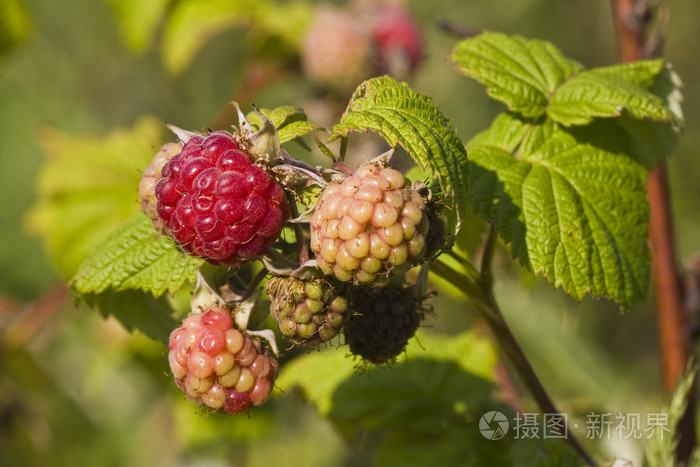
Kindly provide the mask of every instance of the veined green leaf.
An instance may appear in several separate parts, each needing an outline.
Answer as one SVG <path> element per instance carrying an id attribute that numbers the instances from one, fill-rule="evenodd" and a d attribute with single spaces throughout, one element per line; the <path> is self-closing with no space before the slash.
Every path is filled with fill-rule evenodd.
<path id="1" fill-rule="evenodd" d="M 661 99 L 646 89 L 654 81 L 654 77 L 661 71 L 664 63 L 660 60 L 656 60 L 594 69 L 580 72 L 568 79 L 558 87 L 551 97 L 547 109 L 547 115 L 557 122 L 566 126 L 587 124 L 596 117 L 615 117 L 621 115 L 623 110 L 627 110 L 631 116 L 637 119 L 647 118 L 659 121 L 668 121 L 670 116 Z"/>
<path id="2" fill-rule="evenodd" d="M 315 125 L 307 121 L 306 113 L 301 109 L 290 106 L 284 106 L 274 109 L 259 109 L 262 114 L 272 122 L 276 129 L 281 143 L 287 142 L 298 137 L 306 135 L 316 129 Z M 261 129 L 263 123 L 260 115 L 256 112 L 250 112 L 245 118 L 255 130 Z"/>
<path id="3" fill-rule="evenodd" d="M 373 131 L 378 133 L 392 146 L 401 145 L 423 170 L 431 170 L 438 180 L 445 194 L 454 198 L 459 223 L 467 206 L 469 189 L 469 170 L 466 151 L 450 122 L 437 108 L 430 97 L 413 91 L 405 84 L 384 76 L 365 81 L 356 90 L 339 124 L 334 127 L 332 139 L 347 135 L 354 131 Z"/>
<path id="4" fill-rule="evenodd" d="M 37 202 L 32 208 L 27 219 L 28 230 L 40 235 L 59 271 L 67 278 L 73 276 L 84 259 L 115 228 L 141 210 L 138 201 L 138 185 L 143 171 L 148 165 L 162 143 L 164 128 L 162 122 L 154 118 L 143 118 L 136 123 L 133 128 L 116 130 L 105 137 L 89 137 L 68 135 L 51 129 L 46 130 L 39 136 L 48 158 L 38 174 L 37 188 Z"/>
<path id="5" fill-rule="evenodd" d="M 174 293 L 187 282 L 194 282 L 197 268 L 201 265 L 202 260 L 183 254 L 170 239 L 157 233 L 153 228 L 150 220 L 144 215 L 138 214 L 123 225 L 113 231 L 111 235 L 87 257 L 72 280 L 73 287 L 79 294 L 92 293 L 99 293 L 109 288 L 118 291 L 134 289 L 150 292 L 155 298 L 166 292 Z"/>
<path id="6" fill-rule="evenodd" d="M 514 153 L 526 135 L 532 128 L 532 120 L 521 117 L 514 113 L 506 112 L 498 115 L 494 120 L 489 128 L 476 135 L 468 142 L 467 146 L 493 146 L 498 147 L 507 152 Z"/>
<path id="7" fill-rule="evenodd" d="M 474 209 L 495 226 L 504 240 L 511 243 L 514 256 L 535 273 L 545 276 L 552 285 L 562 288 L 576 299 L 581 299 L 588 293 L 594 296 L 608 296 L 627 309 L 647 295 L 649 276 L 649 255 L 646 244 L 647 238 L 648 207 L 645 186 L 647 174 L 643 167 L 625 154 L 609 151 L 600 146 L 577 140 L 571 133 L 548 120 L 533 127 L 517 150 L 517 158 L 500 147 L 486 145 L 470 147 L 473 178 L 471 199 Z"/>
<path id="8" fill-rule="evenodd" d="M 518 36 L 509 36 L 501 33 L 485 32 L 475 37 L 463 40 L 457 44 L 449 58 L 461 73 L 473 78 L 487 86 L 487 93 L 493 98 L 506 104 L 511 111 L 517 112 L 526 117 L 537 117 L 544 113 L 548 103 L 550 94 L 568 77 L 582 69 L 579 64 L 563 56 L 560 51 L 549 42 L 537 40 L 527 40 Z"/>

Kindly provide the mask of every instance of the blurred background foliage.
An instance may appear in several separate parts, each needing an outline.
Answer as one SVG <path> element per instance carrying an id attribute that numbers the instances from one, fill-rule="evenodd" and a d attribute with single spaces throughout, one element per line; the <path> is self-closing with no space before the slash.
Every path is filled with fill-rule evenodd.
<path id="1" fill-rule="evenodd" d="M 158 122 L 169 122 L 186 129 L 204 129 L 230 111 L 226 104 L 234 97 L 247 107 L 253 99 L 260 107 L 301 106 L 313 117 L 325 99 L 295 70 L 300 41 L 316 1 L 167 0 L 0 0 L 0 243 L 5 246 L 0 254 L 0 465 L 100 465 L 104 466 L 229 465 L 369 465 L 484 465 L 560 465 L 567 456 L 561 444 L 484 440 L 476 428 L 484 411 L 537 411 L 527 396 L 514 401 L 501 387 L 503 370 L 481 324 L 461 294 L 441 286 L 434 313 L 409 348 L 407 362 L 393 369 L 373 369 L 359 375 L 343 351 L 309 354 L 288 362 L 277 385 L 284 391 L 247 417 L 203 416 L 184 400 L 167 375 L 166 347 L 74 303 L 61 278 L 70 277 L 82 256 L 109 230 L 138 209 L 135 184 L 151 154 L 168 136 Z M 640 461 L 642 444 L 627 440 L 585 440 L 585 414 L 592 412 L 648 413 L 658 411 L 663 399 L 655 317 L 651 298 L 624 316 L 613 303 L 588 299 L 578 304 L 516 267 L 503 247 L 497 265 L 497 294 L 510 325 L 560 409 L 579 422 L 578 434 L 601 460 L 618 456 Z M 590 67 L 612 64 L 617 60 L 609 1 L 498 0 L 482 2 L 412 0 L 410 6 L 425 33 L 424 64 L 410 79 L 412 88 L 432 96 L 441 111 L 451 119 L 464 142 L 487 125 L 503 107 L 486 96 L 481 86 L 458 75 L 445 58 L 459 38 L 438 24 L 493 30 L 551 41 L 567 55 Z M 695 151 L 700 144 L 700 34 L 697 28 L 700 6 L 696 0 L 668 0 L 664 53 L 684 82 L 686 129 L 669 164 L 678 253 L 685 262 L 700 248 L 700 222 L 698 218 L 700 163 Z M 75 185 L 94 202 L 71 204 L 71 193 L 62 192 L 51 183 L 80 169 L 59 162 L 77 151 L 88 161 L 106 156 L 111 160 Z M 109 180 L 110 164 L 132 168 L 130 180 Z M 57 212 L 36 201 L 47 193 L 69 208 Z M 39 170 L 46 159 L 59 160 L 51 174 Z M 250 78 L 263 69 L 264 85 Z"/>

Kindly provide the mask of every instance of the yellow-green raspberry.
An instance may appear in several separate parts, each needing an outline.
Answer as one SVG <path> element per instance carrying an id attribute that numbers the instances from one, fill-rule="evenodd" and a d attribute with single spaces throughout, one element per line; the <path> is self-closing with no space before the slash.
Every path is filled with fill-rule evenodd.
<path id="1" fill-rule="evenodd" d="M 426 248 L 426 238 L 429 228 L 429 219 L 425 212 L 426 202 L 417 191 L 409 187 L 409 183 L 399 171 L 374 164 L 368 164 L 361 167 L 341 183 L 329 185 L 321 196 L 310 224 L 311 232 L 311 248 L 315 255 L 318 265 L 324 273 L 334 275 L 337 279 L 362 284 L 378 282 L 392 272 L 404 272 L 423 258 Z"/>
<path id="2" fill-rule="evenodd" d="M 271 312 L 277 321 L 281 332 L 294 343 L 307 346 L 316 346 L 328 341 L 337 335 L 344 323 L 347 315 L 348 301 L 342 294 L 343 286 L 328 278 L 302 280 L 291 277 L 280 277 L 272 277 L 268 282 L 266 290 L 271 302 Z"/>

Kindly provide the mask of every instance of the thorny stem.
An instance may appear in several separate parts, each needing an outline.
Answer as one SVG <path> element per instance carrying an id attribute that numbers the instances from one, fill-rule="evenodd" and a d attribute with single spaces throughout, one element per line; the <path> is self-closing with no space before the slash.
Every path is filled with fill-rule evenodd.
<path id="1" fill-rule="evenodd" d="M 652 275 L 656 301 L 665 389 L 670 392 L 674 389 L 687 364 L 690 354 L 682 296 L 682 289 L 675 252 L 670 200 L 665 165 L 663 161 L 650 173 L 647 188 L 650 211 L 649 231 L 652 255 Z M 660 46 L 664 41 L 659 32 L 648 39 L 645 36 L 654 8 L 658 10 L 661 6 L 647 0 L 613 0 L 613 5 L 620 62 L 629 62 L 649 58 L 649 53 L 658 54 Z M 685 412 L 678 424 L 679 438 L 675 457 L 681 462 L 686 462 L 690 459 L 696 443 L 694 416 L 695 402 L 692 390 L 689 394 Z M 665 29 L 665 25 L 661 22 L 656 31 Z M 661 21 L 665 17 L 660 15 Z"/>

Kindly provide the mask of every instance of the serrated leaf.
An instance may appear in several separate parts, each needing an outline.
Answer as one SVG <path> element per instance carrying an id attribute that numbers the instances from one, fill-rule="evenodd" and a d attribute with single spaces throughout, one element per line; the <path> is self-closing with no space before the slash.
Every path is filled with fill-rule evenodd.
<path id="1" fill-rule="evenodd" d="M 103 137 L 74 136 L 51 129 L 44 130 L 39 137 L 47 158 L 38 175 L 37 184 L 37 201 L 29 213 L 27 221 L 30 232 L 40 235 L 55 265 L 66 278 L 73 276 L 84 259 L 115 228 L 141 210 L 138 201 L 138 186 L 142 172 L 148 165 L 162 143 L 163 123 L 153 118 L 142 118 L 130 129 L 118 129 Z"/>
<path id="2" fill-rule="evenodd" d="M 458 43 L 449 57 L 460 72 L 486 85 L 488 94 L 493 98 L 506 104 L 510 110 L 521 114 L 526 117 L 538 117 L 544 113 L 551 93 L 568 77 L 582 69 L 579 64 L 563 56 L 560 51 L 549 42 L 537 40 L 527 40 L 519 36 L 509 36 L 501 33 L 485 32 L 475 37 L 463 40 Z"/>
<path id="3" fill-rule="evenodd" d="M 558 123 L 566 126 L 587 124 L 597 117 L 617 117 L 625 110 L 633 117 L 637 119 L 647 118 L 659 121 L 669 121 L 670 115 L 660 99 L 645 88 L 653 82 L 654 77 L 663 67 L 662 60 L 655 60 L 583 71 L 569 78 L 557 88 L 551 97 L 547 109 L 547 115 Z"/>
<path id="4" fill-rule="evenodd" d="M 112 289 L 107 289 L 98 294 L 85 294 L 80 297 L 86 304 L 100 312 L 105 318 L 111 315 L 118 319 L 127 330 L 131 331 L 138 330 L 150 338 L 158 340 L 167 345 L 169 336 L 178 323 L 172 316 L 172 310 L 163 298 L 157 299 L 150 294 L 134 290 L 127 290 L 119 292 Z"/>
<path id="5" fill-rule="evenodd" d="M 311 132 L 318 127 L 307 121 L 306 113 L 301 109 L 290 106 L 284 106 L 272 110 L 268 109 L 259 109 L 262 114 L 272 122 L 276 129 L 281 143 L 285 143 L 298 137 L 303 136 Z M 262 120 L 260 116 L 257 112 L 250 112 L 246 117 L 246 119 L 256 131 L 262 127 Z"/>
<path id="6" fill-rule="evenodd" d="M 128 46 L 133 50 L 137 52 L 143 53 L 149 48 L 171 0 L 108 0 L 114 12 L 123 36 Z"/>
<path id="7" fill-rule="evenodd" d="M 87 257 L 72 280 L 73 288 L 79 293 L 99 293 L 109 288 L 119 291 L 135 289 L 150 293 L 156 297 L 166 292 L 174 293 L 186 283 L 193 283 L 196 278 L 196 270 L 201 265 L 202 260 L 183 254 L 169 238 L 155 232 L 150 221 L 145 215 L 138 214 L 123 225 L 113 231 L 111 235 Z"/>
<path id="8" fill-rule="evenodd" d="M 262 4 L 264 0 L 180 0 L 174 6 L 165 26 L 162 48 L 165 65 L 172 73 L 179 73 L 187 67 L 194 57 L 210 38 L 228 28 L 243 24 L 253 17 L 254 13 Z"/>
<path id="9" fill-rule="evenodd" d="M 594 296 L 607 296 L 617 301 L 626 310 L 647 295 L 649 277 L 649 255 L 646 244 L 647 238 L 648 206 L 645 187 L 647 171 L 627 155 L 608 151 L 602 147 L 580 141 L 550 120 L 534 126 L 517 151 L 518 158 L 496 146 L 470 146 L 471 161 L 473 165 L 472 205 L 486 220 L 494 224 L 504 240 L 511 243 L 514 256 L 535 273 L 546 277 L 550 283 L 580 300 L 588 293 Z"/>
<path id="10" fill-rule="evenodd" d="M 458 224 L 467 207 L 469 188 L 469 170 L 466 150 L 455 132 L 449 120 L 439 111 L 430 97 L 413 91 L 404 83 L 399 83 L 388 76 L 367 80 L 357 88 L 339 124 L 335 125 L 331 139 L 345 136 L 354 131 L 373 131 L 378 133 L 392 146 L 401 145 L 424 171 L 430 169 L 439 181 L 444 193 L 455 200 Z"/>
<path id="11" fill-rule="evenodd" d="M 491 146 L 498 147 L 507 152 L 513 153 L 523 140 L 532 127 L 532 120 L 522 117 L 517 114 L 509 112 L 505 112 L 498 115 L 493 121 L 489 128 L 476 135 L 469 141 L 467 146 Z"/>

